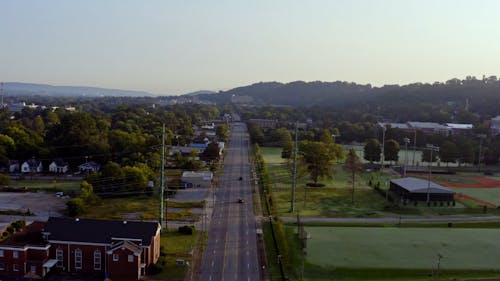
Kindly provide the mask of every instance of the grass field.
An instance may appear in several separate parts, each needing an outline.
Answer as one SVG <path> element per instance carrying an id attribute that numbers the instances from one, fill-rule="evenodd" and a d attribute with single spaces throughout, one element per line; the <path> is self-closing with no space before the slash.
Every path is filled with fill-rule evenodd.
<path id="1" fill-rule="evenodd" d="M 422 280 L 436 268 L 439 254 L 441 255 L 440 266 L 443 276 L 460 278 L 462 273 L 467 272 L 473 276 L 500 276 L 500 246 L 497 242 L 500 234 L 500 229 L 434 228 L 406 228 L 384 227 L 307 227 L 306 230 L 312 237 L 307 243 L 307 253 L 305 269 L 305 280 L 377 280 L 377 276 L 384 280 Z M 367 275 L 360 277 L 346 273 L 356 270 L 360 275 L 365 271 Z"/>
<path id="2" fill-rule="evenodd" d="M 423 204 L 402 206 L 396 207 L 386 201 L 385 197 L 368 186 L 368 182 L 379 183 L 382 190 L 387 189 L 390 179 L 399 177 L 398 175 L 384 174 L 377 172 L 363 172 L 356 176 L 356 182 L 354 194 L 354 203 L 351 203 L 352 185 L 350 176 L 343 168 L 341 164 L 333 164 L 333 180 L 319 180 L 326 186 L 319 188 L 306 187 L 306 183 L 310 182 L 307 175 L 298 179 L 295 194 L 295 210 L 299 212 L 301 216 L 318 217 L 369 217 L 400 216 L 404 217 L 421 216 L 429 216 L 482 215 L 499 214 L 500 210 L 490 208 L 487 213 L 483 212 L 481 199 L 487 201 L 491 198 L 493 205 L 500 196 L 500 188 L 488 191 L 464 190 L 457 191 L 480 200 L 473 200 L 469 198 L 457 198 L 456 206 L 450 207 L 444 206 L 428 207 Z M 263 147 L 262 151 L 270 177 L 273 194 L 273 204 L 278 214 L 282 216 L 293 216 L 290 212 L 291 204 L 291 187 L 292 183 L 290 173 L 281 156 L 281 148 Z M 455 185 L 467 185 L 490 184 L 495 183 L 495 177 L 485 177 L 479 173 L 465 173 L 461 174 L 447 175 L 438 174 L 432 175 L 432 180 L 443 184 L 447 183 Z M 427 179 L 427 174 L 410 175 Z"/>
<path id="3" fill-rule="evenodd" d="M 50 191 L 50 190 L 59 191 L 59 190 L 67 192 L 79 192 L 81 181 L 70 181 L 48 180 L 11 180 L 9 185 L 13 187 L 17 187 L 21 188 L 25 187 L 29 189 L 34 189 L 32 190 L 40 189 Z"/>
<path id="4" fill-rule="evenodd" d="M 461 193 L 471 197 L 477 198 L 484 201 L 489 202 L 498 206 L 500 206 L 500 188 L 453 188 L 452 190 L 458 193 Z"/>

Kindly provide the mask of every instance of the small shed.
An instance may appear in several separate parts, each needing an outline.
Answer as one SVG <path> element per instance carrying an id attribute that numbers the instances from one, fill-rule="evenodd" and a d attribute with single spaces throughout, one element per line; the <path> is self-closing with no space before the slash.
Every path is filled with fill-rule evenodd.
<path id="1" fill-rule="evenodd" d="M 184 188 L 209 188 L 212 186 L 212 182 L 213 176 L 212 172 L 206 171 L 184 171 L 181 178 L 181 186 Z"/>
<path id="2" fill-rule="evenodd" d="M 434 182 L 416 178 L 410 177 L 395 179 L 391 180 L 390 185 L 389 191 L 398 195 L 403 202 L 409 200 L 414 202 L 419 201 L 427 201 L 427 197 L 429 196 L 429 201 L 438 202 L 446 202 L 450 203 L 454 202 L 454 196 L 455 192 L 448 188 L 442 186 Z"/>

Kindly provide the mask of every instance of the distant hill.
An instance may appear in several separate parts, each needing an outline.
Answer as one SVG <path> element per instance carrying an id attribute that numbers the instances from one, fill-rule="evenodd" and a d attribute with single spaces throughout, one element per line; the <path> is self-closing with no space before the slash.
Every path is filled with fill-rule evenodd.
<path id="1" fill-rule="evenodd" d="M 44 84 L 38 84 L 14 82 L 4 82 L 4 94 L 7 96 L 57 96 L 66 97 L 73 96 L 71 97 L 81 96 L 90 97 L 113 96 L 148 97 L 155 96 L 154 94 L 143 91 L 136 91 L 93 87 L 73 86 L 56 86 Z"/>
<path id="2" fill-rule="evenodd" d="M 207 95 L 215 94 L 217 93 L 213 91 L 203 90 L 199 90 L 201 91 L 190 92 L 192 93 L 183 94 L 186 96 L 190 96 Z"/>
<path id="3" fill-rule="evenodd" d="M 329 106 L 348 107 L 382 113 L 382 110 L 387 109 L 391 106 L 396 106 L 400 107 L 414 105 L 454 104 L 465 108 L 466 102 L 470 104 L 470 109 L 477 112 L 481 110 L 493 114 L 500 113 L 500 81 L 494 75 L 488 78 L 478 79 L 470 76 L 463 80 L 451 79 L 445 82 L 432 84 L 422 83 L 416 83 L 405 85 L 386 85 L 382 87 L 376 87 L 348 82 L 325 82 L 317 81 L 311 82 L 297 81 L 288 83 L 270 82 L 261 82 L 209 95 L 197 95 L 201 99 L 206 99 L 218 103 L 230 103 L 232 95 L 253 97 L 253 104 L 268 105 L 303 106 Z"/>

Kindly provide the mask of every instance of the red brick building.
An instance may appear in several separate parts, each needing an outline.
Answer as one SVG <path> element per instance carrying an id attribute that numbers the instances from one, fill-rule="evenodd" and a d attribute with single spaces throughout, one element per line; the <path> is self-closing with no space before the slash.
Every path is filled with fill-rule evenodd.
<path id="1" fill-rule="evenodd" d="M 113 280 L 138 280 L 147 273 L 150 266 L 158 261 L 160 253 L 160 224 L 153 222 L 119 221 L 84 219 L 58 218 L 51 217 L 46 223 L 33 223 L 25 228 L 32 228 L 32 237 L 37 235 L 42 244 L 33 245 L 27 244 L 23 246 L 26 250 L 24 255 L 19 251 L 17 259 L 13 259 L 9 249 L 13 247 L 3 240 L 0 247 L 4 251 L 4 258 L 0 257 L 0 264 L 5 263 L 3 273 L 0 266 L 0 276 L 24 276 L 30 271 L 36 270 L 37 275 L 42 277 L 52 268 L 62 272 L 89 274 L 111 278 Z M 3 248 L 4 241 L 8 244 Z"/>
<path id="2" fill-rule="evenodd" d="M 26 276 L 34 276 L 43 277 L 48 272 L 50 263 L 47 264 L 49 257 L 49 251 L 50 245 L 43 238 L 41 232 L 46 223 L 43 222 L 36 222 L 24 227 L 21 231 L 16 233 L 4 240 L 0 242 L 0 276 L 7 276 L 20 278 Z"/>

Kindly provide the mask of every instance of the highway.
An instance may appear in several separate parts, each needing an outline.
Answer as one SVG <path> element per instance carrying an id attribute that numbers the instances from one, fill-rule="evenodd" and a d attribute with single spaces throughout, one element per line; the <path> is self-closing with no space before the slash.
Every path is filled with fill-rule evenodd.
<path id="1" fill-rule="evenodd" d="M 231 140 L 226 150 L 220 186 L 216 188 L 216 199 L 213 213 L 209 228 L 208 242 L 203 255 L 199 275 L 199 280 L 204 281 L 224 280 L 229 281 L 260 281 L 259 263 L 257 249 L 255 219 L 253 211 L 253 196 L 250 175 L 248 155 L 248 141 L 246 125 L 240 122 L 234 122 L 231 134 Z M 243 199 L 244 203 L 238 203 L 239 198 Z"/>

